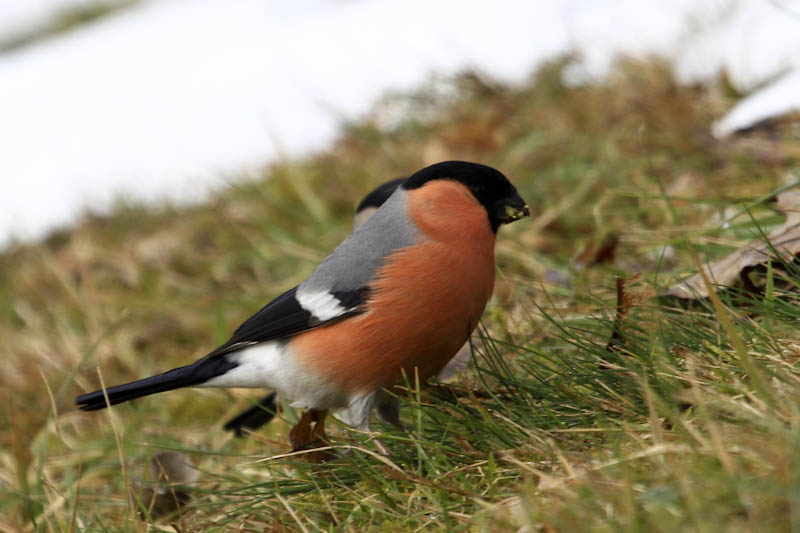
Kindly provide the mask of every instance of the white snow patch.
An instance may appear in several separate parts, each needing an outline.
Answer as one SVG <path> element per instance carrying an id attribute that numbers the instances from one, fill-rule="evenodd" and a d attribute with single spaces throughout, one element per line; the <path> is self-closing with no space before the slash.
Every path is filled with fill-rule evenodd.
<path id="1" fill-rule="evenodd" d="M 466 0 L 408 1 L 262 0 L 152 0 L 0 57 L 0 243 L 11 236 L 36 237 L 55 226 L 72 221 L 85 206 L 103 210 L 120 194 L 142 200 L 165 199 L 196 200 L 228 180 L 247 179 L 249 170 L 278 159 L 323 148 L 334 139 L 340 120 L 359 117 L 387 90 L 404 90 L 418 85 L 431 74 L 446 76 L 469 67 L 508 82 L 519 82 L 544 61 L 574 50 L 583 60 L 568 72 L 571 83 L 590 82 L 604 75 L 618 53 L 640 57 L 657 54 L 672 60 L 682 81 L 708 81 L 724 69 L 736 87 L 747 92 L 783 74 L 762 102 L 745 100 L 714 128 L 719 135 L 768 114 L 795 106 L 800 55 L 800 5 L 799 1 L 733 0 L 663 0 L 655 3 L 636 0 L 499 0 L 490 4 Z M 0 16 L 37 21 L 50 6 L 79 4 L 82 0 L 0 0 Z"/>
<path id="2" fill-rule="evenodd" d="M 745 128 L 765 119 L 795 112 L 800 112 L 800 68 L 782 77 L 778 80 L 742 100 L 722 119 L 713 125 L 713 134 L 718 137 L 724 137 L 738 130 Z"/>

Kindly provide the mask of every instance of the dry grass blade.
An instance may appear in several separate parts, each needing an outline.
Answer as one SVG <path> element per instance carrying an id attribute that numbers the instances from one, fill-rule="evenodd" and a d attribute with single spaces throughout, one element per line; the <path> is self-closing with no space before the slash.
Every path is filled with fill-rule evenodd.
<path id="1" fill-rule="evenodd" d="M 634 287 L 643 277 L 640 272 L 628 278 L 616 277 L 616 291 L 617 301 L 616 312 L 611 335 L 611 339 L 606 346 L 606 351 L 618 351 L 622 345 L 626 343 L 626 337 L 624 333 L 624 326 L 625 320 L 632 308 L 643 304 L 655 296 L 655 291 L 649 286 Z"/>
<path id="2" fill-rule="evenodd" d="M 699 270 L 699 274 L 703 280 L 708 295 L 710 299 L 717 317 L 722 325 L 742 364 L 756 385 L 763 398 L 771 398 L 770 388 L 762 372 L 750 355 L 747 348 L 732 321 L 731 316 L 715 292 L 710 280 L 701 266 L 695 255 L 695 262 Z"/>

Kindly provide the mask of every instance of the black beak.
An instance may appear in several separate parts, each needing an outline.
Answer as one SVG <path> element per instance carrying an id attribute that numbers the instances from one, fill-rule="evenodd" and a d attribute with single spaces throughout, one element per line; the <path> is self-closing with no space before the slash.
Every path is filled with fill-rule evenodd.
<path id="1" fill-rule="evenodd" d="M 528 205 L 516 192 L 514 195 L 503 199 L 495 204 L 495 216 L 499 224 L 507 224 L 530 216 Z"/>

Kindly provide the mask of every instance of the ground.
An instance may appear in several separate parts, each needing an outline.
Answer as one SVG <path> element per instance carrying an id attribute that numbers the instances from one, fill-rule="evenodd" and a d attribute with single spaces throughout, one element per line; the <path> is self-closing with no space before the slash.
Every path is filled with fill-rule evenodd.
<path id="1" fill-rule="evenodd" d="M 739 98 L 722 80 L 712 86 L 681 87 L 660 62 L 621 64 L 606 82 L 592 87 L 564 87 L 561 60 L 542 69 L 523 87 L 508 88 L 470 74 L 408 94 L 387 97 L 362 122 L 346 125 L 340 140 L 327 152 L 269 167 L 254 181 L 237 183 L 195 207 L 118 205 L 110 215 L 92 215 L 37 244 L 14 244 L 0 256 L 0 384 L 7 397 L 0 411 L 0 530 L 355 531 L 782 531 L 800 528 L 798 341 L 797 271 L 771 265 L 759 272 L 762 292 L 717 288 L 714 298 L 685 301 L 663 295 L 675 281 L 770 231 L 785 219 L 775 207 L 774 194 L 799 181 L 800 136 L 795 126 L 781 124 L 725 142 L 710 137 L 709 125 Z M 474 366 L 447 389 L 429 390 L 411 382 L 402 401 L 405 431 L 377 425 L 392 455 L 381 458 L 366 436 L 338 423 L 329 428 L 336 455 L 328 464 L 311 464 L 288 454 L 288 430 L 299 414 L 285 405 L 280 420 L 240 440 L 221 430 L 222 422 L 259 398 L 256 391 L 187 390 L 158 395 L 94 414 L 75 410 L 72 398 L 82 392 L 154 374 L 190 362 L 225 340 L 237 325 L 271 298 L 297 283 L 349 232 L 353 208 L 360 196 L 379 183 L 443 159 L 477 160 L 505 171 L 531 205 L 532 218 L 501 229 L 497 246 L 497 287 L 474 339 Z M 197 481 L 179 491 L 185 503 L 177 513 L 162 514 L 142 496 L 153 481 L 148 462 L 161 451 L 182 451 L 198 469 Z"/>

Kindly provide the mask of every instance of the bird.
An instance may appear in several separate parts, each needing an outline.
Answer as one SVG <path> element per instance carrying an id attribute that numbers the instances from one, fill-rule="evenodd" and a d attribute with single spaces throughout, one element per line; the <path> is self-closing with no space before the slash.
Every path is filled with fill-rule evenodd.
<path id="1" fill-rule="evenodd" d="M 250 407 L 235 416 L 226 422 L 223 427 L 227 431 L 232 431 L 236 437 L 243 437 L 245 430 L 254 431 L 267 424 L 274 418 L 277 412 L 277 393 L 272 391 Z M 405 180 L 407 176 L 403 176 L 387 181 L 370 191 L 357 205 L 353 220 L 353 229 L 356 229 L 372 216 L 377 210 L 394 192 Z M 450 362 L 441 372 L 452 373 L 448 369 Z"/>
<path id="2" fill-rule="evenodd" d="M 371 434 L 370 421 L 373 410 L 381 420 L 400 427 L 398 400 L 388 391 L 408 380 L 424 382 L 441 370 L 471 336 L 492 293 L 495 279 L 494 245 L 499 227 L 530 216 L 529 208 L 510 181 L 499 170 L 474 162 L 446 161 L 420 169 L 400 184 L 374 213 L 323 260 L 306 280 L 275 298 L 239 326 L 228 341 L 193 363 L 150 377 L 77 396 L 75 402 L 81 410 L 92 411 L 153 394 L 187 387 L 238 388 L 264 388 L 276 391 L 290 401 L 291 406 L 306 410 L 288 435 L 293 451 L 305 450 L 311 445 L 330 442 L 325 433 L 325 420 L 330 410 L 345 423 Z M 379 440 L 372 440 L 380 453 L 389 454 Z"/>
<path id="3" fill-rule="evenodd" d="M 272 391 L 250 407 L 227 421 L 222 427 L 227 431 L 232 431 L 236 437 L 244 437 L 245 430 L 254 431 L 267 424 L 277 415 L 277 392 Z M 353 229 L 356 229 L 372 216 L 377 210 L 408 177 L 404 176 L 395 178 L 383 183 L 367 193 L 357 205 L 353 220 Z M 471 355 L 470 343 L 466 342 L 457 353 L 437 375 L 435 379 L 441 382 L 451 379 L 466 367 Z"/>

